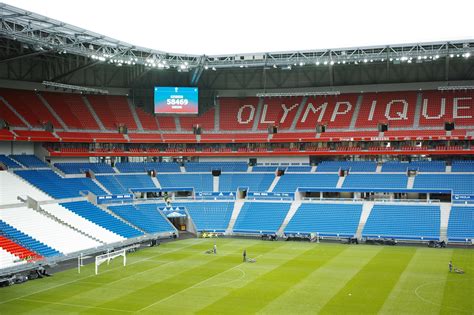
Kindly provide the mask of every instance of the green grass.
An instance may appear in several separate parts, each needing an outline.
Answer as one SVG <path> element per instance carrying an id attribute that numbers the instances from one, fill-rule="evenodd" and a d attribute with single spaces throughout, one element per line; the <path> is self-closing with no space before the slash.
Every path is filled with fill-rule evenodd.
<path id="1" fill-rule="evenodd" d="M 469 249 L 431 249 L 423 247 L 413 247 L 353 246 L 327 243 L 315 244 L 292 242 L 267 242 L 256 240 L 232 239 L 217 239 L 218 255 L 205 255 L 205 251 L 211 248 L 214 240 L 204 239 L 190 239 L 168 243 L 127 255 L 127 267 L 121 266 L 121 258 L 100 266 L 100 275 L 94 276 L 94 265 L 86 265 L 79 275 L 75 269 L 56 274 L 52 277 L 6 288 L 0 288 L 0 314 L 53 314 L 74 313 L 97 314 L 128 314 L 132 313 L 155 314 L 254 314 L 349 314 L 474 314 L 474 251 Z M 447 264 L 451 260 L 467 272 L 463 275 L 449 273 Z M 242 250 L 247 249 L 248 257 L 257 258 L 257 263 L 242 263 Z"/>

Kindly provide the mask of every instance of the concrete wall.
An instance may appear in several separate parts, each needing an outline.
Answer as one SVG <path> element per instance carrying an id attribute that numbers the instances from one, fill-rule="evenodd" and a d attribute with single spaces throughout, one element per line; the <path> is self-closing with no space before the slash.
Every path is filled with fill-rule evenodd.
<path id="1" fill-rule="evenodd" d="M 30 142 L 17 142 L 5 141 L 1 141 L 0 144 L 0 154 L 6 154 L 4 155 L 15 154 L 35 154 L 35 144 Z"/>

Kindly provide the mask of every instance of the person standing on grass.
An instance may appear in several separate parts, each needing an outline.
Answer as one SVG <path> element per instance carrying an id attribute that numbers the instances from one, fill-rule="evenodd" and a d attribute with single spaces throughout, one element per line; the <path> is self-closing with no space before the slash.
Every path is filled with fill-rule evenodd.
<path id="1" fill-rule="evenodd" d="M 246 249 L 244 249 L 243 254 L 243 262 L 246 262 L 246 258 L 247 254 L 246 253 Z"/>
<path id="2" fill-rule="evenodd" d="M 213 253 L 216 254 L 217 254 L 217 249 L 216 244 L 214 244 L 213 249 Z"/>
<path id="3" fill-rule="evenodd" d="M 449 272 L 452 272 L 453 264 L 452 266 L 452 262 L 451 259 L 448 265 L 449 267 Z"/>

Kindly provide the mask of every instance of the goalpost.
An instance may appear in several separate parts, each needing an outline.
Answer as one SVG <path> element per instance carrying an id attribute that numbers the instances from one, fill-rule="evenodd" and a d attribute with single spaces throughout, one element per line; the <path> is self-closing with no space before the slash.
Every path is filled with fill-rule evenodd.
<path id="1" fill-rule="evenodd" d="M 99 267 L 102 263 L 107 262 L 108 265 L 112 259 L 123 256 L 123 266 L 126 266 L 126 249 L 122 249 L 117 251 L 111 252 L 101 255 L 95 257 L 95 273 L 97 276 Z"/>

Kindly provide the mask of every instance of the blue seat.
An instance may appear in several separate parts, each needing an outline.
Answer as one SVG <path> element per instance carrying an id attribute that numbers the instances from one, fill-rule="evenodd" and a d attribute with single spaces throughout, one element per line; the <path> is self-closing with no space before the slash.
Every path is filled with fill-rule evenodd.
<path id="1" fill-rule="evenodd" d="M 20 163 L 26 167 L 31 168 L 41 168 L 48 167 L 48 165 L 43 161 L 38 158 L 34 155 L 21 154 L 19 155 L 10 155 L 9 157 Z"/>
<path id="2" fill-rule="evenodd" d="M 172 206 L 181 206 L 186 207 L 198 231 L 204 231 L 223 232 L 227 229 L 234 207 L 234 202 L 187 202 L 189 203 L 181 202 L 173 202 Z"/>
<path id="3" fill-rule="evenodd" d="M 267 191 L 275 178 L 274 174 L 221 174 L 219 181 L 219 191 L 236 191 L 238 187 L 243 186 L 249 187 L 249 191 Z"/>
<path id="4" fill-rule="evenodd" d="M 289 210 L 291 203 L 246 202 L 243 206 L 240 212 L 233 229 L 234 232 L 253 233 L 276 233 L 282 224 L 285 217 Z"/>
<path id="5" fill-rule="evenodd" d="M 193 187 L 197 191 L 213 191 L 213 178 L 211 174 L 186 174 L 158 174 L 157 176 L 158 180 L 163 188 L 180 187 Z"/>
<path id="6" fill-rule="evenodd" d="M 336 174 L 284 174 L 279 180 L 279 181 L 273 190 L 275 192 L 294 192 L 299 187 L 327 188 L 335 188 L 340 177 Z"/>
<path id="7" fill-rule="evenodd" d="M 474 239 L 474 207 L 460 206 L 455 206 L 451 209 L 447 232 L 448 240 L 452 242 L 467 242 Z"/>
<path id="8" fill-rule="evenodd" d="M 116 173 L 111 166 L 105 163 L 54 163 L 55 166 L 66 174 L 80 174 L 86 171 L 91 170 L 96 174 L 107 173 Z"/>
<path id="9" fill-rule="evenodd" d="M 398 188 L 405 189 L 407 186 L 408 177 L 404 174 L 349 174 L 345 179 L 342 187 L 345 188 Z"/>
<path id="10" fill-rule="evenodd" d="M 158 204 L 151 204 L 152 207 L 143 207 L 140 205 L 130 205 L 112 206 L 108 208 L 119 216 L 148 233 L 169 232 L 174 232 L 175 230 L 169 221 L 160 214 L 156 208 Z"/>
<path id="11" fill-rule="evenodd" d="M 20 165 L 15 161 L 5 155 L 1 154 L 0 155 L 0 162 L 2 163 L 9 168 L 21 168 L 21 165 Z"/>

